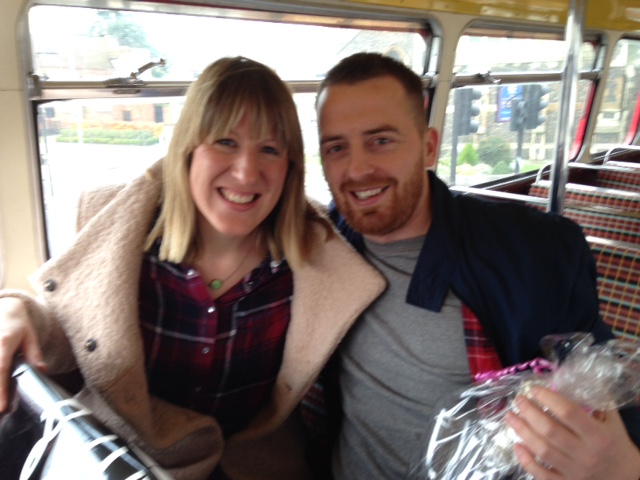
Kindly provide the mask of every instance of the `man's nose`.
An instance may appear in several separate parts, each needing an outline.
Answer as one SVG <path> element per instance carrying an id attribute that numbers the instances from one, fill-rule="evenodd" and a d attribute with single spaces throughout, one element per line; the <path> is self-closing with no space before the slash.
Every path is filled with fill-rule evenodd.
<path id="1" fill-rule="evenodd" d="M 373 163 L 370 160 L 370 155 L 362 148 L 352 148 L 349 156 L 348 167 L 348 173 L 351 178 L 360 178 L 373 173 L 374 169 Z"/>

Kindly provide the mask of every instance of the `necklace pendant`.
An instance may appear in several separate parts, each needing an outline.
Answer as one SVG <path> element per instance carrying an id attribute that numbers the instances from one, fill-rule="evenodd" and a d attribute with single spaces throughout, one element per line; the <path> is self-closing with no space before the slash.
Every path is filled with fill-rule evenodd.
<path id="1" fill-rule="evenodd" d="M 208 285 L 210 289 L 215 290 L 217 290 L 221 288 L 223 284 L 223 281 L 219 279 L 214 279 L 210 281 Z"/>

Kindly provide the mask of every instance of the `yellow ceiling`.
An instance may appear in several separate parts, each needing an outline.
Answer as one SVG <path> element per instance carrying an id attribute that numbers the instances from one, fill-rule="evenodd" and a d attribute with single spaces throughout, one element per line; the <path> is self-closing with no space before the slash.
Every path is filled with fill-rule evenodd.
<path id="1" fill-rule="evenodd" d="M 566 24 L 567 10 L 570 2 L 566 0 L 441 0 L 346 0 L 347 2 L 383 5 L 425 10 L 463 13 L 478 16 L 507 19 L 533 20 L 562 25 Z M 608 28 L 626 31 L 636 31 L 640 33 L 640 0 L 591 0 L 586 2 L 585 28 Z"/>

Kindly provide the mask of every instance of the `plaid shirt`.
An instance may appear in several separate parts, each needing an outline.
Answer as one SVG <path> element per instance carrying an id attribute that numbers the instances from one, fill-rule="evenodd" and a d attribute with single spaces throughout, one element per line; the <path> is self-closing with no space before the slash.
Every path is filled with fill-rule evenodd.
<path id="1" fill-rule="evenodd" d="M 489 339 L 484 332 L 481 324 L 476 316 L 464 303 L 462 306 L 462 315 L 464 326 L 464 334 L 467 354 L 471 377 L 472 380 L 479 374 L 494 370 L 500 370 L 503 366 L 496 350 Z"/>
<path id="2" fill-rule="evenodd" d="M 268 400 L 281 364 L 286 332 L 290 318 L 290 305 L 293 287 L 291 271 L 286 264 L 266 260 L 218 299 L 211 299 L 206 285 L 199 273 L 188 265 L 159 261 L 156 250 L 145 254 L 141 274 L 139 299 L 141 327 L 150 393 L 178 405 L 216 417 L 226 437 L 241 430 Z"/>

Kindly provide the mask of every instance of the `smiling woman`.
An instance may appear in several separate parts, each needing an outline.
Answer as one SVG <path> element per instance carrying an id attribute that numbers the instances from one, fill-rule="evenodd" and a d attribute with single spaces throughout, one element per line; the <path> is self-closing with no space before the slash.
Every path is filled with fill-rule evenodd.
<path id="1" fill-rule="evenodd" d="M 9 372 L 13 355 L 23 353 L 28 361 L 59 373 L 77 363 L 85 385 L 79 396 L 101 421 L 129 442 L 136 442 L 164 468 L 179 478 L 311 478 L 311 472 L 304 462 L 304 437 L 285 425 L 296 420 L 295 409 L 328 357 L 369 299 L 382 289 L 383 281 L 333 230 L 325 218 L 305 200 L 303 147 L 297 112 L 289 88 L 269 67 L 244 57 L 221 58 L 206 68 L 190 88 L 166 156 L 129 184 L 89 192 L 80 200 L 79 235 L 64 254 L 45 263 L 36 274 L 39 298 L 21 290 L 0 290 L 0 372 Z M 341 276 L 325 292 L 332 297 L 349 294 L 350 309 L 327 308 L 309 294 L 318 280 L 329 281 L 328 274 Z M 8 407 L 8 377 L 0 378 L 0 411 Z M 365 285 L 353 286 L 350 275 L 375 274 Z M 272 463 L 265 468 L 259 455 L 268 450 Z M 308 332 L 310 321 L 322 336 Z M 99 320 L 91 312 L 101 311 Z M 234 452 L 243 451 L 241 460 Z"/>

